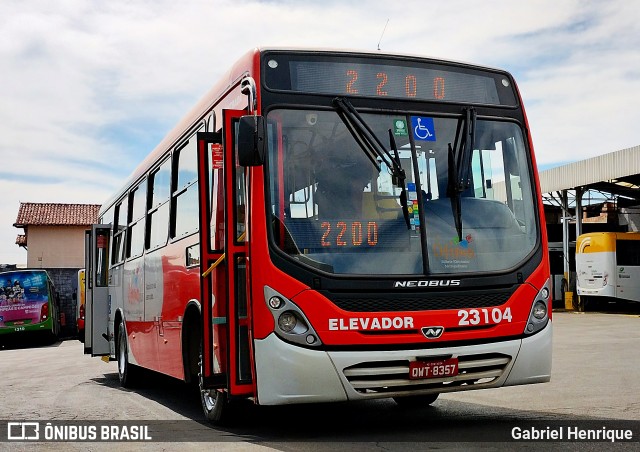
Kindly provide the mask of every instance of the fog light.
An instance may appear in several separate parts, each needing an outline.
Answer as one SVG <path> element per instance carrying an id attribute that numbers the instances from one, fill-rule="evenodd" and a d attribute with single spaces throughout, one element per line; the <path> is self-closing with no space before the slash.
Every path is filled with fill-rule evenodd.
<path id="1" fill-rule="evenodd" d="M 281 308 L 285 305 L 284 300 L 283 301 L 281 297 L 274 296 L 269 299 L 268 303 L 271 308 L 276 310 Z"/>
<path id="2" fill-rule="evenodd" d="M 547 298 L 548 300 L 549 296 L 550 293 L 548 288 L 544 287 L 541 292 L 542 297 L 546 300 Z"/>
<path id="3" fill-rule="evenodd" d="M 310 334 L 306 336 L 306 342 L 311 345 L 312 344 L 316 342 L 316 338 L 315 336 Z"/>
<path id="4" fill-rule="evenodd" d="M 297 318 L 292 312 L 288 311 L 281 314 L 278 320 L 278 325 L 283 332 L 288 333 L 294 330 L 297 324 Z"/>
<path id="5" fill-rule="evenodd" d="M 533 311 L 533 317 L 537 319 L 537 320 L 541 320 L 545 318 L 547 314 L 547 307 L 545 303 L 541 301 L 537 301 L 534 306 Z"/>

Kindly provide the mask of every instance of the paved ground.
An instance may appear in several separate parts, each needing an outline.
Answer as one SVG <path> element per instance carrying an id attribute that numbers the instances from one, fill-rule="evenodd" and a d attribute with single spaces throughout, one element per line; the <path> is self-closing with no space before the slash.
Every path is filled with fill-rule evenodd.
<path id="1" fill-rule="evenodd" d="M 554 349 L 552 382 L 546 384 L 477 391 L 443 395 L 432 407 L 409 412 L 401 410 L 391 401 L 385 400 L 351 404 L 274 407 L 245 406 L 241 419 L 236 425 L 223 428 L 213 428 L 203 423 L 197 393 L 180 382 L 159 376 L 148 376 L 143 387 L 132 391 L 119 387 L 116 364 L 82 355 L 82 344 L 72 339 L 49 346 L 0 350 L 0 373 L 3 391 L 2 408 L 9 420 L 71 420 L 171 422 L 155 424 L 154 428 L 175 430 L 177 439 L 187 430 L 196 435 L 204 435 L 223 450 L 240 450 L 266 447 L 283 450 L 371 449 L 367 446 L 398 450 L 411 450 L 431 439 L 443 441 L 443 431 L 456 435 L 473 426 L 469 434 L 481 437 L 485 427 L 507 422 L 533 422 L 541 420 L 551 426 L 593 420 L 640 420 L 640 314 L 554 312 Z M 117 450 L 186 450 L 203 448 L 204 443 L 118 443 Z M 111 450 L 115 445 L 106 443 L 38 444 L 38 450 Z M 18 444 L 0 443 L 0 449 L 15 450 Z M 576 449 L 585 450 L 584 443 L 576 443 Z M 438 443 L 445 448 L 457 443 Z M 22 447 L 32 450 L 34 445 L 27 445 Z M 457 445 L 466 449 L 469 445 Z"/>

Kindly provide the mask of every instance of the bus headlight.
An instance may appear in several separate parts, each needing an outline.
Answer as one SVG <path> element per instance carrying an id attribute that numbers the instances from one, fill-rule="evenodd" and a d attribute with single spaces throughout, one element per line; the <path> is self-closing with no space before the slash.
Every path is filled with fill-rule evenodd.
<path id="1" fill-rule="evenodd" d="M 281 314 L 278 319 L 278 325 L 281 330 L 286 333 L 290 333 L 294 330 L 298 323 L 295 314 L 292 312 L 288 311 Z"/>
<path id="2" fill-rule="evenodd" d="M 539 300 L 534 304 L 534 305 L 532 314 L 535 319 L 542 320 L 546 317 L 547 313 L 547 307 L 545 303 Z"/>
<path id="3" fill-rule="evenodd" d="M 308 347 L 318 347 L 322 345 L 321 340 L 300 308 L 290 300 L 266 285 L 264 289 L 265 300 L 266 304 L 274 319 L 275 325 L 274 331 L 278 337 L 287 341 Z"/>
<path id="4" fill-rule="evenodd" d="M 542 330 L 547 324 L 549 320 L 550 286 L 550 282 L 548 279 L 543 288 L 538 293 L 532 306 L 528 320 L 525 329 L 524 334 L 530 335 Z"/>

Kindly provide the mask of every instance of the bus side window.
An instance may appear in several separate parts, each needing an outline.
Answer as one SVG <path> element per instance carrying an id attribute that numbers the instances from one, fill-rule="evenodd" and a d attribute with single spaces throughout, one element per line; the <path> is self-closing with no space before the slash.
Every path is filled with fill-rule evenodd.
<path id="1" fill-rule="evenodd" d="M 127 224 L 128 206 L 128 199 L 126 196 L 120 203 L 116 205 L 114 218 L 113 237 L 112 255 L 111 260 L 112 265 L 116 265 L 124 260 L 124 253 L 125 233 Z"/>
<path id="2" fill-rule="evenodd" d="M 211 243 L 214 249 L 224 249 L 224 209 L 223 170 L 221 162 L 219 162 L 215 165 L 210 160 L 210 179 L 211 201 L 210 223 Z M 219 129 L 216 133 L 222 133 Z"/>
<path id="3" fill-rule="evenodd" d="M 626 240 L 616 239 L 616 265 L 621 266 L 640 266 L 640 240 Z"/>
<path id="4" fill-rule="evenodd" d="M 147 230 L 146 249 L 152 249 L 166 244 L 169 221 L 169 205 L 171 182 L 171 160 L 167 159 L 156 171 L 152 172 L 149 178 L 149 201 L 147 221 Z"/>
<path id="5" fill-rule="evenodd" d="M 95 283 L 96 287 L 104 287 L 108 286 L 109 263 L 108 256 L 108 249 L 110 229 L 101 228 L 101 229 L 96 230 L 96 244 L 95 271 Z"/>
<path id="6" fill-rule="evenodd" d="M 114 216 L 115 208 L 116 207 L 112 206 L 98 219 L 98 223 L 101 224 L 109 225 L 113 226 L 114 222 Z M 109 265 L 114 265 L 113 246 L 114 245 L 110 245 L 109 253 L 110 257 Z M 110 234 L 110 238 L 112 242 L 115 237 L 115 231 L 112 227 Z"/>
<path id="7" fill-rule="evenodd" d="M 99 224 L 102 224 L 109 225 L 113 224 L 114 218 L 114 207 L 112 206 L 109 210 L 104 213 L 102 217 L 98 220 Z"/>
<path id="8" fill-rule="evenodd" d="M 127 257 L 135 257 L 142 254 L 144 247 L 144 227 L 147 201 L 146 203 L 146 182 L 142 181 L 132 192 L 130 196 L 131 202 L 130 210 L 131 214 L 129 223 L 127 241 L 128 239 Z"/>
<path id="9" fill-rule="evenodd" d="M 186 143 L 180 145 L 174 154 L 173 164 L 172 185 L 172 193 L 171 202 L 172 204 L 170 226 L 170 238 L 177 238 L 185 236 L 198 230 L 199 206 L 197 180 L 197 142 L 196 135 L 197 131 L 202 131 L 204 127 L 200 127 L 189 139 Z"/>

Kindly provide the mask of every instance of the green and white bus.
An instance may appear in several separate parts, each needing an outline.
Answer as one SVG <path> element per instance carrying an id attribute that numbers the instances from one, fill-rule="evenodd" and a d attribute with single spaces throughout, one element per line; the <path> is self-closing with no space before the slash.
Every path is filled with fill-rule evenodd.
<path id="1" fill-rule="evenodd" d="M 60 329 L 60 319 L 57 293 L 51 279 L 45 270 L 19 270 L 0 273 L 0 342 L 20 335 L 25 336 L 44 335 L 52 339 L 58 336 Z"/>

